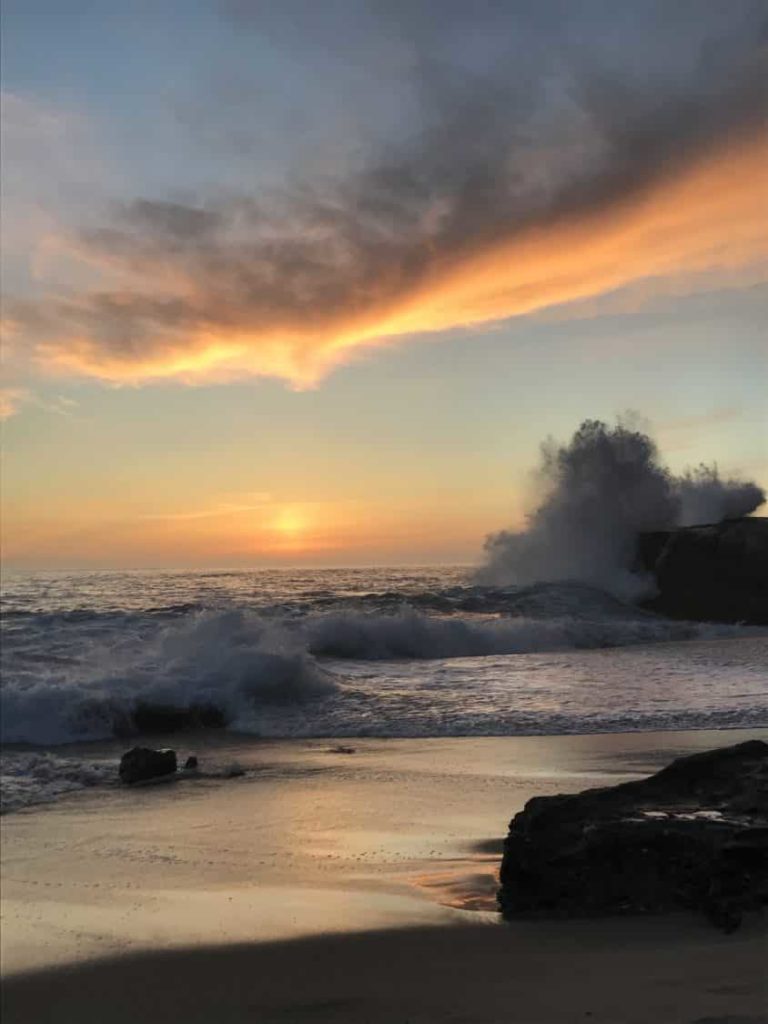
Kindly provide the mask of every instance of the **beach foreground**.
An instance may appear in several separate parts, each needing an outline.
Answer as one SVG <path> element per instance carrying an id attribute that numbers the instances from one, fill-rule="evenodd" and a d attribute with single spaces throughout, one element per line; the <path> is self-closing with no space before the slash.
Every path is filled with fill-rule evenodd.
<path id="1" fill-rule="evenodd" d="M 196 751 L 203 766 L 220 769 L 236 761 L 246 772 L 237 778 L 204 778 L 141 789 L 97 788 L 6 816 L 3 829 L 3 965 L 6 1020 L 365 1021 L 561 1021 L 755 1023 L 766 1018 L 765 935 L 754 920 L 735 935 L 724 936 L 700 920 L 686 917 L 500 924 L 494 902 L 500 847 L 509 819 L 531 796 L 580 790 L 647 775 L 679 755 L 762 736 L 755 730 L 476 739 L 259 741 L 221 734 L 174 739 L 181 754 Z M 117 758 L 121 747 L 113 745 L 68 751 L 69 755 Z"/>
<path id="2" fill-rule="evenodd" d="M 13 977 L 4 984 L 4 1022 L 76 1021 L 80 1024 L 167 1021 L 276 1024 L 311 1021 L 363 1024 L 409 1024 L 516 1022 L 523 1024 L 569 1024 L 586 1021 L 602 1024 L 755 1024 L 766 1021 L 765 936 L 751 928 L 727 937 L 688 919 L 539 923 L 500 928 L 467 925 L 372 932 L 357 936 L 325 936 L 279 943 L 213 947 L 134 955 Z"/>

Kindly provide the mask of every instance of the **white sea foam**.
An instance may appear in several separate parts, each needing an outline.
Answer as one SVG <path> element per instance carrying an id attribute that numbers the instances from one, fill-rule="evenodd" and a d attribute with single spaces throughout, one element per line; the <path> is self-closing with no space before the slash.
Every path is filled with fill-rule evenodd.
<path id="1" fill-rule="evenodd" d="M 206 708 L 215 708 L 227 723 L 239 722 L 255 713 L 268 715 L 273 723 L 297 713 L 308 723 L 319 715 L 318 705 L 335 696 L 337 706 L 348 699 L 349 719 L 343 726 L 354 725 L 356 706 L 345 688 L 344 658 L 371 663 L 396 660 L 435 661 L 612 647 L 695 639 L 760 634 L 760 630 L 669 621 L 637 612 L 635 618 L 558 616 L 550 618 L 425 614 L 406 607 L 395 614 L 344 612 L 275 618 L 240 610 L 191 612 L 179 618 L 148 625 L 144 619 L 104 624 L 101 634 L 91 621 L 78 623 L 75 633 L 86 645 L 75 658 L 71 641 L 67 653 L 30 667 L 24 659 L 4 673 L 2 727 L 4 741 L 53 744 L 136 732 L 137 713 Z M 75 626 L 58 626 L 68 638 Z M 336 659 L 332 670 L 327 659 Z"/>
<path id="2" fill-rule="evenodd" d="M 367 660 L 468 658 L 531 652 L 610 647 L 740 633 L 740 628 L 673 621 L 642 615 L 632 618 L 578 618 L 574 616 L 497 618 L 454 616 L 435 617 L 406 609 L 397 614 L 385 615 L 334 614 L 312 618 L 300 631 L 311 653 L 321 656 Z"/>
<path id="3" fill-rule="evenodd" d="M 2 739 L 6 742 L 29 742 L 51 744 L 131 733 L 133 715 L 139 707 L 185 708 L 211 706 L 220 710 L 226 720 L 234 718 L 244 706 L 261 703 L 287 703 L 315 698 L 334 689 L 334 682 L 305 650 L 273 623 L 246 612 L 200 612 L 156 629 L 153 635 L 134 633 L 129 640 L 118 629 L 97 642 L 92 635 L 84 659 L 62 664 L 60 660 L 38 667 L 36 672 L 6 673 L 3 689 Z"/>
<path id="4" fill-rule="evenodd" d="M 51 753 L 9 751 L 0 756 L 0 809 L 4 813 L 35 804 L 49 802 L 62 796 L 85 788 L 117 784 L 116 765 L 110 761 L 57 756 Z"/>

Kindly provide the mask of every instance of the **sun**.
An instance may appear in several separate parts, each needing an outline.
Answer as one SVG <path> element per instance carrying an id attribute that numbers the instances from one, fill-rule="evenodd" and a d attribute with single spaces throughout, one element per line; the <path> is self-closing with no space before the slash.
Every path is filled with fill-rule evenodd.
<path id="1" fill-rule="evenodd" d="M 298 539 L 306 530 L 308 524 L 306 514 L 300 509 L 293 506 L 286 506 L 277 513 L 273 522 L 273 529 L 283 536 L 287 539 Z"/>

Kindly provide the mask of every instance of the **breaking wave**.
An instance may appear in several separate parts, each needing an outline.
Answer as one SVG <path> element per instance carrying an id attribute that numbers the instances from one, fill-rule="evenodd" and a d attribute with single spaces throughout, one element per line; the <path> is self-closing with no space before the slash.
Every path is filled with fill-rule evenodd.
<path id="1" fill-rule="evenodd" d="M 170 621 L 154 616 L 106 616 L 98 630 L 93 617 L 58 624 L 67 639 L 43 660 L 22 647 L 7 656 L 3 693 L 2 740 L 46 744 L 209 726 L 233 725 L 260 711 L 274 719 L 303 706 L 311 716 L 312 706 L 332 695 L 345 699 L 344 659 L 363 662 L 445 660 L 614 647 L 750 633 L 742 628 L 670 621 L 623 606 L 587 588 L 525 588 L 519 592 L 456 588 L 444 598 L 458 604 L 471 603 L 518 609 L 518 614 L 426 614 L 407 605 L 393 613 L 346 611 L 290 617 L 271 617 L 245 610 L 191 611 Z M 561 614 L 536 615 L 537 603 Z M 52 630 L 51 616 L 46 616 L 46 631 Z M 587 599 L 594 601 L 592 618 Z"/>
<path id="2" fill-rule="evenodd" d="M 710 626 L 644 617 L 621 619 L 587 619 L 570 616 L 538 619 L 525 617 L 486 619 L 455 617 L 429 617 L 407 608 L 398 614 L 386 616 L 341 614 L 320 618 L 308 625 L 306 631 L 309 651 L 316 655 L 340 659 L 373 660 L 430 659 L 437 660 L 539 652 L 602 648 L 700 637 Z"/>

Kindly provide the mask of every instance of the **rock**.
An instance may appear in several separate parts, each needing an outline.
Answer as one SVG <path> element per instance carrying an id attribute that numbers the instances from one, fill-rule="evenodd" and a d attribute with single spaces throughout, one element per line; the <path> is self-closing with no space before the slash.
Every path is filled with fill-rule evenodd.
<path id="1" fill-rule="evenodd" d="M 637 559 L 640 566 L 654 574 L 658 589 L 657 595 L 643 603 L 646 608 L 672 618 L 768 625 L 768 518 L 750 517 L 711 525 L 688 527 L 667 533 L 661 532 L 641 534 L 638 540 Z"/>
<path id="2" fill-rule="evenodd" d="M 356 748 L 349 746 L 342 745 L 338 745 L 334 747 L 328 748 L 328 753 L 333 753 L 349 755 L 356 753 Z"/>
<path id="3" fill-rule="evenodd" d="M 171 749 L 155 749 L 135 747 L 123 754 L 120 762 L 119 773 L 121 781 L 127 784 L 134 784 L 174 774 L 177 769 L 177 763 L 176 752 Z"/>
<path id="4" fill-rule="evenodd" d="M 649 913 L 686 909 L 704 913 L 712 922 L 730 931 L 737 926 L 744 911 L 760 909 L 768 903 L 768 743 L 752 741 L 679 759 L 648 779 L 567 796 L 532 798 L 510 824 L 500 872 L 499 906 L 505 918 L 586 916 L 625 913 Z"/>
<path id="5" fill-rule="evenodd" d="M 186 760 L 183 767 L 185 771 L 196 771 L 198 768 L 198 758 L 194 755 L 190 755 Z"/>

